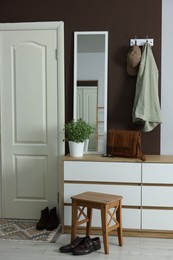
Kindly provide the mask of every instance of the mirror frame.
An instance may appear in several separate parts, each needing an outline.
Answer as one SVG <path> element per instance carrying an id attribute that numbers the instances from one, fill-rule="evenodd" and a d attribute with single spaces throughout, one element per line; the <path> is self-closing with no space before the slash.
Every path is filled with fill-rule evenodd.
<path id="1" fill-rule="evenodd" d="M 78 36 L 83 35 L 104 35 L 105 37 L 105 66 L 104 71 L 105 75 L 104 80 L 104 104 L 103 127 L 103 136 L 100 147 L 100 150 L 94 151 L 89 151 L 84 153 L 97 154 L 102 154 L 106 153 L 107 147 L 107 99 L 108 79 L 108 31 L 76 31 L 78 32 L 74 32 L 74 69 L 73 88 L 73 119 L 76 120 L 77 116 L 77 70 L 77 52 L 78 44 L 77 42 Z M 100 137 L 97 134 L 98 138 Z"/>

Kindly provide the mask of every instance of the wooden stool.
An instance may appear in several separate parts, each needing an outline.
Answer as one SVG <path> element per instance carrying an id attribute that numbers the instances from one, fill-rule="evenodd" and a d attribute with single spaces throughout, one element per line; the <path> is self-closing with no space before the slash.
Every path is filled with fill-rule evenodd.
<path id="1" fill-rule="evenodd" d="M 71 197 L 72 201 L 72 220 L 71 239 L 72 242 L 76 237 L 77 227 L 83 223 L 87 223 L 86 230 L 86 235 L 90 235 L 92 216 L 92 210 L 93 208 L 101 210 L 102 228 L 104 248 L 105 254 L 109 254 L 108 233 L 113 230 L 117 229 L 118 236 L 119 246 L 123 246 L 122 227 L 122 196 L 108 194 L 93 192 L 85 192 Z M 87 208 L 87 214 L 85 214 L 84 209 Z M 85 219 L 80 220 L 81 215 Z M 114 208 L 112 214 L 110 209 Z M 110 225 L 113 221 L 113 225 L 111 227 Z M 108 222 L 108 214 L 110 218 Z"/>

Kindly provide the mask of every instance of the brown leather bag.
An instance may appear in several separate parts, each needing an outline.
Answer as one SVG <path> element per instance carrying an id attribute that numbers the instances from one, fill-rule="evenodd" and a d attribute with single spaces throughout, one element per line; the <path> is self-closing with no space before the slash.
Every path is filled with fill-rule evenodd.
<path id="1" fill-rule="evenodd" d="M 114 156 L 123 157 L 135 158 L 139 158 L 143 161 L 147 160 L 146 159 L 141 149 L 141 133 L 140 131 L 120 130 L 110 129 L 109 131 L 108 129 L 107 144 L 107 150 L 108 154 L 110 154 Z"/>

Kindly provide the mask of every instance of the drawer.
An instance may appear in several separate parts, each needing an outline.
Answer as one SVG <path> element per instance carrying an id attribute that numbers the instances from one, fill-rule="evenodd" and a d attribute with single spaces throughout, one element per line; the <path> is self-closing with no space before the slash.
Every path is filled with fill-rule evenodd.
<path id="1" fill-rule="evenodd" d="M 98 192 L 112 194 L 119 195 L 123 196 L 122 204 L 124 205 L 139 206 L 141 205 L 141 188 L 140 186 L 114 185 L 106 185 L 86 184 L 70 184 L 66 183 L 65 185 L 64 183 L 64 202 L 66 203 L 70 203 L 71 201 L 71 196 L 73 196 L 80 193 L 88 191 Z"/>
<path id="2" fill-rule="evenodd" d="M 172 183 L 173 185 L 173 164 L 162 163 L 143 163 L 142 166 L 142 182 L 145 183 L 163 183 L 168 184 Z"/>
<path id="3" fill-rule="evenodd" d="M 155 186 L 143 186 L 142 189 L 142 206 L 158 206 L 169 207 L 173 207 L 173 187 Z"/>
<path id="4" fill-rule="evenodd" d="M 173 211 L 171 210 L 144 210 L 143 208 L 142 213 L 142 229 L 146 229 L 167 230 L 173 230 Z"/>
<path id="5" fill-rule="evenodd" d="M 122 224 L 123 228 L 140 229 L 141 211 L 140 209 L 122 209 Z M 101 214 L 100 210 L 94 209 L 93 208 L 92 226 L 93 227 L 101 227 Z M 71 226 L 71 206 L 65 206 L 64 209 L 64 225 Z M 85 226 L 85 225 L 86 224 L 82 225 Z"/>
<path id="6" fill-rule="evenodd" d="M 122 224 L 123 228 L 134 229 L 141 229 L 141 210 L 139 209 L 122 209 Z"/>
<path id="7" fill-rule="evenodd" d="M 90 181 L 113 182 L 124 182 L 141 183 L 141 163 L 124 163 L 118 162 L 114 163 L 110 162 L 87 162 L 65 161 L 64 164 L 64 180 Z"/>

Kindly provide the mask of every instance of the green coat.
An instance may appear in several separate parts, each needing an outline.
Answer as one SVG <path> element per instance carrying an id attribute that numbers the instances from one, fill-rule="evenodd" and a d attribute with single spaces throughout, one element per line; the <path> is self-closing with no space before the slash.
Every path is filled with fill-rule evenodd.
<path id="1" fill-rule="evenodd" d="M 161 123 L 161 117 L 160 104 L 158 94 L 158 70 L 152 51 L 152 49 L 149 43 L 146 43 L 143 48 L 143 50 L 136 83 L 136 90 L 134 102 L 132 115 L 132 119 L 134 123 L 142 124 L 142 130 L 146 132 L 153 130 L 157 125 Z"/>

